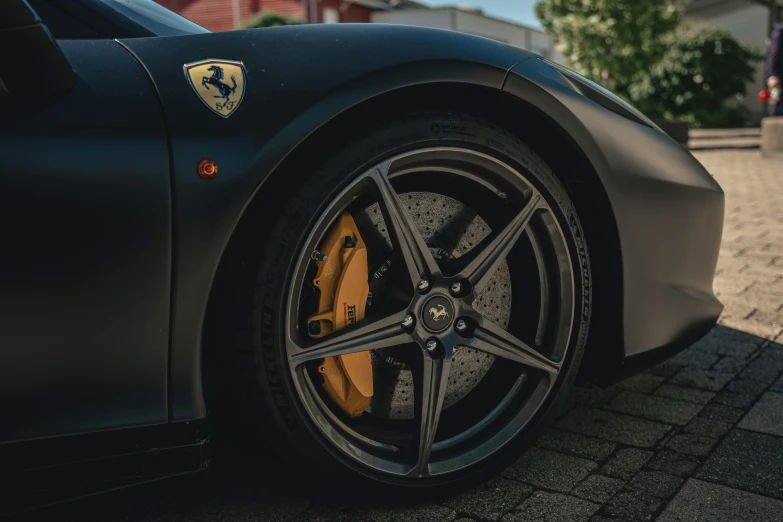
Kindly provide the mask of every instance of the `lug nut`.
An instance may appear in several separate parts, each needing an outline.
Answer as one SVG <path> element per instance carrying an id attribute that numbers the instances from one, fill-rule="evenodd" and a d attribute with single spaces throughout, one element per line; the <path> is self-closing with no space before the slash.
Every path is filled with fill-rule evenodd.
<path id="1" fill-rule="evenodd" d="M 426 342 L 426 349 L 431 353 L 437 350 L 438 346 L 438 344 L 436 340 L 432 339 Z"/>
<path id="2" fill-rule="evenodd" d="M 467 324 L 463 319 L 459 319 L 455 324 L 455 329 L 459 332 L 465 332 L 467 329 Z"/>
<path id="3" fill-rule="evenodd" d="M 314 261 L 320 261 L 324 262 L 328 260 L 328 256 L 323 254 L 317 250 L 313 250 L 311 254 L 311 259 Z"/>
<path id="4" fill-rule="evenodd" d="M 450 288 L 452 295 L 456 296 L 460 294 L 462 290 L 462 287 L 460 282 L 454 282 Z"/>
<path id="5" fill-rule="evenodd" d="M 401 324 L 402 328 L 410 328 L 414 323 L 414 319 L 412 315 L 411 314 L 407 314 L 404 318 Z"/>
<path id="6" fill-rule="evenodd" d="M 418 290 L 421 292 L 426 292 L 430 287 L 430 282 L 425 279 L 421 279 L 417 286 Z"/>

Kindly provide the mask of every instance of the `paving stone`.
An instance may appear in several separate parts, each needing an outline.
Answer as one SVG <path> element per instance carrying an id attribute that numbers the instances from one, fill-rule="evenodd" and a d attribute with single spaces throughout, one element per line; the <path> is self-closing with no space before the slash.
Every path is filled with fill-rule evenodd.
<path id="1" fill-rule="evenodd" d="M 646 467 L 655 470 L 678 476 L 686 476 L 691 474 L 699 464 L 698 460 L 692 456 L 666 449 L 657 453 L 651 460 L 647 462 Z"/>
<path id="2" fill-rule="evenodd" d="M 715 395 L 715 393 L 711 392 L 669 384 L 668 383 L 662 385 L 655 390 L 654 394 L 662 397 L 699 404 L 707 404 Z"/>
<path id="3" fill-rule="evenodd" d="M 432 504 L 424 504 L 426 505 L 404 506 L 363 507 L 359 509 L 349 510 L 347 520 L 371 520 L 375 522 L 446 522 L 454 521 L 457 517 L 456 512 L 451 509 L 445 507 Z M 266 520 L 262 516 L 255 520 Z"/>
<path id="4" fill-rule="evenodd" d="M 700 411 L 702 406 L 696 404 L 632 392 L 623 392 L 610 403 L 607 408 L 615 411 L 644 417 L 650 419 L 675 424 L 684 425 Z"/>
<path id="5" fill-rule="evenodd" d="M 329 507 L 323 506 L 317 506 L 309 509 L 295 518 L 296 522 L 341 522 L 349 516 L 347 514 Z M 295 519 L 286 519 L 290 521 Z"/>
<path id="6" fill-rule="evenodd" d="M 717 278 L 714 283 L 714 290 L 716 295 L 726 300 L 727 297 L 735 297 L 744 294 L 753 285 L 747 281 L 737 280 L 733 278 Z M 721 251 L 721 257 L 733 254 L 730 252 L 726 252 L 726 249 L 722 248 Z M 764 260 L 769 260 L 769 256 L 764 256 Z M 749 262 L 744 260 L 741 263 L 746 264 Z"/>
<path id="7" fill-rule="evenodd" d="M 699 370 L 684 368 L 672 377 L 670 383 L 716 392 L 723 388 L 735 375 L 729 373 L 716 372 L 708 370 Z"/>
<path id="8" fill-rule="evenodd" d="M 549 429 L 543 435 L 537 443 L 539 447 L 584 458 L 596 462 L 601 462 L 614 452 L 616 448 L 616 444 L 608 441 L 591 437 L 587 437 L 579 434 L 553 429 Z"/>
<path id="9" fill-rule="evenodd" d="M 666 442 L 666 447 L 678 452 L 696 456 L 707 456 L 718 441 L 715 439 L 691 433 L 683 433 L 675 435 Z"/>
<path id="10" fill-rule="evenodd" d="M 557 423 L 557 427 L 568 431 L 575 432 L 633 446 L 652 447 L 670 431 L 671 427 L 650 421 L 589 408 L 580 407 L 575 409 Z"/>
<path id="11" fill-rule="evenodd" d="M 637 521 L 646 521 L 651 520 L 661 504 L 659 500 L 653 497 L 638 491 L 626 491 L 620 493 L 610 500 L 608 504 L 604 507 L 603 513 L 611 517 Z"/>
<path id="12" fill-rule="evenodd" d="M 717 394 L 714 399 L 715 403 L 721 404 L 732 407 L 743 409 L 749 408 L 757 399 L 756 395 L 742 394 L 735 394 L 725 390 Z"/>
<path id="13" fill-rule="evenodd" d="M 768 324 L 763 322 L 761 318 L 758 317 L 749 319 L 740 318 L 728 320 L 724 323 L 727 326 L 765 339 L 772 340 L 776 338 L 783 330 L 783 325 L 776 323 Z"/>
<path id="14" fill-rule="evenodd" d="M 603 503 L 610 499 L 625 483 L 623 480 L 612 478 L 597 474 L 593 474 L 586 479 L 572 490 L 571 494 L 575 496 L 596 502 Z"/>
<path id="15" fill-rule="evenodd" d="M 570 393 L 568 397 L 568 401 L 573 404 L 592 407 L 600 407 L 607 403 L 622 391 L 620 388 L 609 388 L 605 389 L 597 388 L 587 388 L 575 387 Z"/>
<path id="16" fill-rule="evenodd" d="M 750 322 L 756 323 L 758 328 L 751 328 L 746 331 L 771 340 L 775 339 L 777 335 L 775 332 L 779 332 L 783 327 L 783 314 L 779 313 L 775 310 L 771 310 L 767 307 L 766 309 L 758 309 L 746 319 Z M 760 335 L 758 331 L 764 332 Z"/>
<path id="17" fill-rule="evenodd" d="M 750 265 L 750 267 L 743 274 L 747 273 L 749 276 L 754 278 L 761 286 L 778 295 L 783 291 L 783 281 L 781 280 L 779 271 L 777 267 L 759 266 Z M 783 241 L 783 238 L 778 238 L 772 241 Z"/>
<path id="18" fill-rule="evenodd" d="M 725 438 L 708 459 L 704 466 L 696 473 L 696 477 L 720 483 L 776 498 L 783 499 L 783 439 L 764 434 L 735 429 Z"/>
<path id="19" fill-rule="evenodd" d="M 673 496 L 683 482 L 679 477 L 656 471 L 641 471 L 628 484 L 629 489 L 642 492 L 647 495 L 661 499 L 666 500 Z"/>
<path id="20" fill-rule="evenodd" d="M 783 511 L 783 502 L 758 495 L 690 478 L 683 487 L 658 518 L 657 522 L 712 522 L 721 521 L 744 522 L 780 522 Z"/>
<path id="21" fill-rule="evenodd" d="M 783 304 L 783 296 L 773 291 L 766 291 L 764 286 L 760 281 L 756 281 L 747 291 L 736 299 L 740 302 L 752 306 L 760 311 L 766 312 L 774 315 Z M 734 278 L 740 277 L 745 279 L 745 273 L 741 274 L 734 274 Z"/>
<path id="22" fill-rule="evenodd" d="M 682 369 L 682 367 L 671 363 L 667 360 L 660 363 L 647 371 L 656 376 L 660 376 L 664 378 L 668 378 L 677 373 Z"/>
<path id="23" fill-rule="evenodd" d="M 745 412 L 741 409 L 719 404 L 708 404 L 699 414 L 699 416 L 712 420 L 716 420 L 724 422 L 733 423 L 737 422 Z"/>
<path id="24" fill-rule="evenodd" d="M 586 477 L 590 472 L 598 467 L 596 463 L 583 459 L 534 447 L 529 449 L 523 456 L 514 463 L 503 473 L 505 477 L 525 482 L 541 488 L 564 492 L 570 491 L 575 485 Z"/>
<path id="25" fill-rule="evenodd" d="M 771 352 L 764 350 L 759 357 L 752 360 L 743 371 L 739 374 L 739 378 L 746 379 L 772 384 L 778 377 L 783 369 L 783 359 L 773 356 L 768 356 Z"/>
<path id="26" fill-rule="evenodd" d="M 724 435 L 730 430 L 732 424 L 724 422 L 705 418 L 697 417 L 683 428 L 683 432 L 696 434 L 716 439 L 720 439 Z"/>
<path id="27" fill-rule="evenodd" d="M 709 334 L 695 344 L 693 348 L 716 354 L 738 357 L 748 357 L 755 352 L 764 340 L 755 336 L 729 328 L 721 326 L 716 326 Z"/>
<path id="28" fill-rule="evenodd" d="M 740 394 L 759 395 L 767 388 L 767 383 L 746 379 L 737 379 L 729 383 L 724 390 L 734 393 Z"/>
<path id="29" fill-rule="evenodd" d="M 519 482 L 499 477 L 495 477 L 477 488 L 442 500 L 440 504 L 457 512 L 466 514 L 479 519 L 492 521 L 496 520 L 534 492 L 533 488 Z"/>
<path id="30" fill-rule="evenodd" d="M 669 359 L 670 363 L 676 365 L 694 369 L 699 369 L 706 370 L 713 366 L 720 358 L 718 355 L 697 349 L 694 346 L 681 352 L 675 356 Z"/>
<path id="31" fill-rule="evenodd" d="M 579 498 L 561 494 L 538 491 L 502 518 L 503 522 L 586 522 L 601 506 Z"/>
<path id="32" fill-rule="evenodd" d="M 783 376 L 780 376 L 770 388 L 770 391 L 780 392 L 783 393 Z"/>
<path id="33" fill-rule="evenodd" d="M 647 373 L 641 373 L 619 383 L 615 386 L 622 390 L 636 391 L 637 392 L 648 393 L 652 391 L 657 387 L 665 380 L 663 377 Z"/>
<path id="34" fill-rule="evenodd" d="M 747 413 L 738 426 L 740 428 L 758 432 L 766 433 L 783 437 L 783 394 L 771 392 L 767 392 L 761 398 L 757 404 Z"/>
<path id="35" fill-rule="evenodd" d="M 750 359 L 738 357 L 724 356 L 710 369 L 713 371 L 724 373 L 736 374 L 742 371 L 747 365 Z"/>
<path id="36" fill-rule="evenodd" d="M 653 452 L 631 448 L 621 449 L 621 450 L 600 469 L 600 473 L 611 476 L 627 480 L 634 476 L 654 454 Z"/>
<path id="37" fill-rule="evenodd" d="M 762 348 L 761 352 L 757 355 L 761 358 L 778 360 L 778 368 L 783 361 L 783 344 L 779 341 L 783 340 L 783 332 L 780 337 L 776 341 L 772 342 L 767 342 Z M 781 314 L 783 314 L 783 307 L 781 310 Z"/>
<path id="38" fill-rule="evenodd" d="M 738 320 L 743 320 L 755 311 L 755 307 L 739 308 L 736 306 L 732 306 L 732 303 L 725 299 L 723 299 L 724 303 L 726 306 L 723 313 L 720 317 L 718 323 L 724 327 L 731 328 L 731 324 L 735 323 Z"/>

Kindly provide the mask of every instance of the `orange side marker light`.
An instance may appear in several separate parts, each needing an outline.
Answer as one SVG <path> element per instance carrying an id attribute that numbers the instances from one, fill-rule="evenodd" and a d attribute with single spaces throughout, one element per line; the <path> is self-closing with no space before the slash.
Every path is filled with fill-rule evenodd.
<path id="1" fill-rule="evenodd" d="M 212 179 L 217 175 L 218 171 L 218 167 L 217 163 L 213 160 L 209 159 L 204 159 L 199 162 L 197 169 L 199 176 L 205 179 Z"/>

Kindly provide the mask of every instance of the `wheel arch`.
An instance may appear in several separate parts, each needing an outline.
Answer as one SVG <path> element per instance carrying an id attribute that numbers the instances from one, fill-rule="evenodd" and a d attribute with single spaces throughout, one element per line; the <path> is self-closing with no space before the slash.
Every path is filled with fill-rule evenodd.
<path id="1" fill-rule="evenodd" d="M 587 383 L 599 380 L 603 371 L 622 361 L 622 322 L 615 319 L 622 314 L 622 281 L 619 237 L 607 195 L 593 165 L 568 133 L 543 112 L 532 104 L 492 86 L 453 82 L 439 82 L 430 84 L 403 87 L 379 94 L 354 105 L 318 127 L 295 146 L 291 151 L 269 174 L 247 204 L 222 257 L 214 280 L 207 311 L 207 331 L 218 322 L 226 290 L 235 286 L 238 277 L 250 282 L 254 274 L 245 274 L 239 260 L 239 247 L 251 233 L 258 244 L 262 244 L 256 224 L 280 211 L 281 202 L 277 194 L 286 189 L 290 174 L 298 171 L 317 152 L 339 145 L 363 128 L 387 117 L 398 117 L 406 111 L 421 112 L 455 111 L 468 114 L 487 121 L 515 135 L 532 147 L 562 180 L 580 216 L 590 252 L 593 275 L 593 316 L 587 345 L 577 382 Z"/>

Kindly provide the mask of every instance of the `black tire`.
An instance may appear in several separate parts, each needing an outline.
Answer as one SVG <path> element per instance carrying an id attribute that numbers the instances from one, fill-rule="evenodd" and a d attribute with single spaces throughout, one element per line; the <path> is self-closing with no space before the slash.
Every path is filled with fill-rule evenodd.
<path id="1" fill-rule="evenodd" d="M 266 195 L 275 198 L 288 198 L 281 214 L 266 217 L 257 227 L 272 227 L 263 246 L 246 237 L 242 241 L 241 272 L 253 279 L 235 282 L 233 316 L 232 372 L 239 372 L 238 384 L 245 402 L 239 407 L 240 414 L 260 433 L 274 438 L 277 450 L 305 475 L 325 477 L 323 484 L 348 481 L 412 489 L 438 489 L 448 484 L 450 491 L 470 486 L 496 473 L 514 461 L 550 423 L 566 396 L 577 372 L 586 341 L 590 317 L 591 274 L 587 249 L 577 213 L 560 180 L 534 151 L 515 137 L 488 123 L 465 115 L 449 113 L 440 115 L 416 114 L 364 132 L 340 150 L 331 151 L 328 160 L 312 159 L 311 168 L 288 173 L 290 193 Z M 281 336 L 286 323 L 286 309 L 295 262 L 320 211 L 344 186 L 370 166 L 401 151 L 438 145 L 457 146 L 487 154 L 515 167 L 545 196 L 565 239 L 572 266 L 574 295 L 573 321 L 561 371 L 542 405 L 515 438 L 484 459 L 464 469 L 436 477 L 398 478 L 379 473 L 349 459 L 329 442 L 309 417 L 295 388 Z"/>

